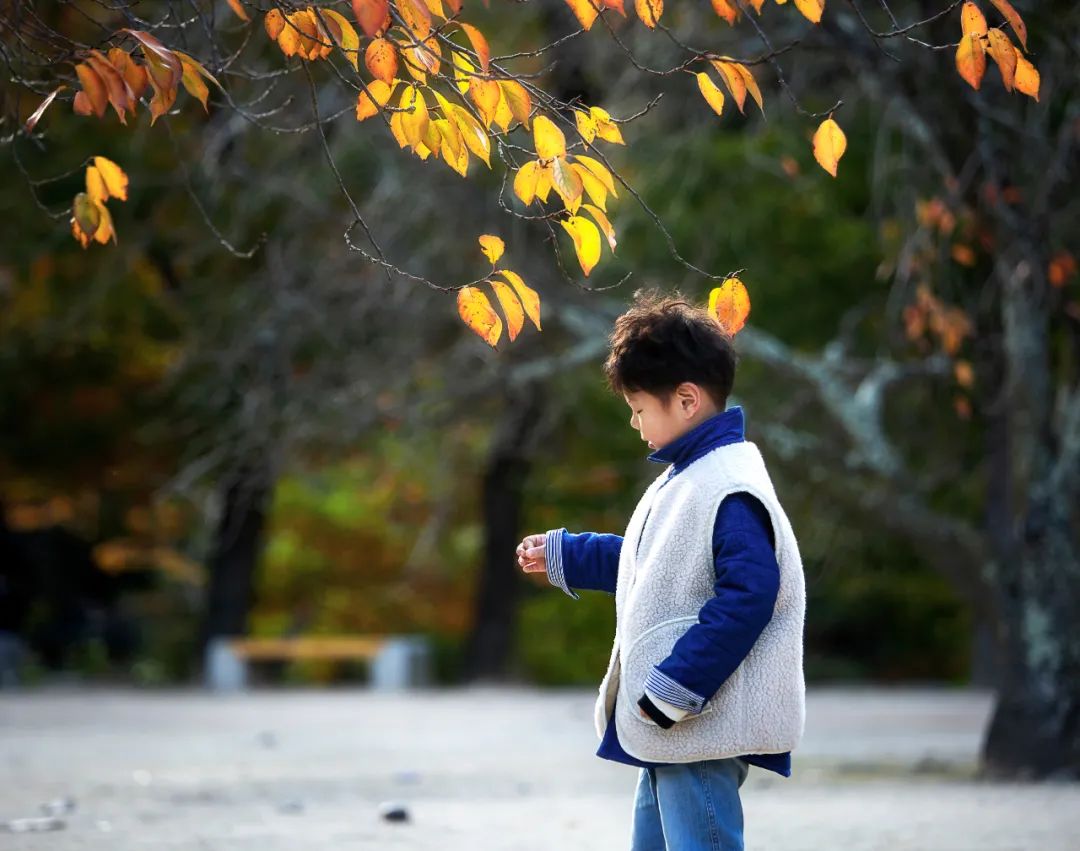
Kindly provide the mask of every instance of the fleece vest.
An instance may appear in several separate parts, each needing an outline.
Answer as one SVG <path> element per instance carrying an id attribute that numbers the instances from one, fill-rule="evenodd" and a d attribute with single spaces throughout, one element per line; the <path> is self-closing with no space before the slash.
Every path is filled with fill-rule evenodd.
<path id="1" fill-rule="evenodd" d="M 616 631 L 609 664 L 599 689 L 594 715 L 596 730 L 602 740 L 614 705 L 617 737 L 628 754 L 646 761 L 681 763 L 749 754 L 781 753 L 793 750 L 801 738 L 805 717 L 805 688 L 803 670 L 803 636 L 805 612 L 805 588 L 801 558 L 791 524 L 779 502 L 757 445 L 746 440 L 716 447 L 676 474 L 670 466 L 647 488 L 631 516 L 621 548 L 616 589 Z M 714 595 L 715 570 L 712 546 L 713 525 L 720 502 L 727 494 L 743 491 L 754 495 L 767 508 L 772 523 L 780 575 L 779 589 L 772 617 L 743 661 L 698 712 L 665 729 L 640 715 L 637 704 L 650 670 L 669 655 L 677 639 L 696 622 L 700 608 Z"/>

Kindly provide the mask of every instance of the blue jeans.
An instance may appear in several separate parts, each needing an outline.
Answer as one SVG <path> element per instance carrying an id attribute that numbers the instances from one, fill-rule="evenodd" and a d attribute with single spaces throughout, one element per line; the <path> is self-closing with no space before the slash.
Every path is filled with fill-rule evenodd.
<path id="1" fill-rule="evenodd" d="M 631 837 L 631 851 L 743 851 L 743 818 L 739 790 L 748 773 L 749 765 L 739 757 L 641 768 L 636 792 Z"/>

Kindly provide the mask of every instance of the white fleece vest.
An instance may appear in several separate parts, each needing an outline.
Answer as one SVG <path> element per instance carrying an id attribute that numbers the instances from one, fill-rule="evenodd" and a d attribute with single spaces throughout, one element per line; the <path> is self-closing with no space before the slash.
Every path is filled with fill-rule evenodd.
<path id="1" fill-rule="evenodd" d="M 802 735 L 805 716 L 803 658 L 805 591 L 801 558 L 790 522 L 778 500 L 758 447 L 746 440 L 716 447 L 672 477 L 670 466 L 647 488 L 629 520 L 621 550 L 616 591 L 616 631 L 611 657 L 593 713 L 597 732 L 602 739 L 614 704 L 618 739 L 628 754 L 647 761 L 681 763 L 749 754 L 781 753 L 794 749 Z M 761 500 L 772 520 L 780 573 L 779 591 L 772 618 L 741 664 L 696 715 L 689 715 L 667 730 L 641 716 L 637 704 L 650 669 L 668 656 L 675 642 L 696 620 L 701 606 L 714 595 L 713 525 L 719 505 L 724 496 L 743 490 Z"/>

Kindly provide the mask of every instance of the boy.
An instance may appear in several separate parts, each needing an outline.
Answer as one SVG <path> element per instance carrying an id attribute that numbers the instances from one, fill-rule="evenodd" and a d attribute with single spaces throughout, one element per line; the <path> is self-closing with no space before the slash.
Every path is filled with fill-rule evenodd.
<path id="1" fill-rule="evenodd" d="M 526 537 L 516 550 L 524 572 L 546 572 L 549 581 L 577 600 L 576 587 L 615 594 L 616 624 L 613 652 L 596 701 L 594 720 L 601 743 L 597 756 L 640 767 L 631 832 L 631 851 L 742 850 L 743 824 L 739 790 L 752 764 L 790 777 L 790 753 L 801 737 L 805 715 L 802 644 L 805 603 L 804 579 L 797 543 L 756 445 L 744 439 L 742 407 L 725 408 L 733 386 L 736 358 L 731 339 L 712 315 L 676 296 L 638 290 L 633 306 L 616 320 L 604 372 L 609 386 L 631 406 L 630 423 L 653 451 L 648 459 L 669 465 L 643 494 L 623 534 L 570 533 L 564 528 Z"/>

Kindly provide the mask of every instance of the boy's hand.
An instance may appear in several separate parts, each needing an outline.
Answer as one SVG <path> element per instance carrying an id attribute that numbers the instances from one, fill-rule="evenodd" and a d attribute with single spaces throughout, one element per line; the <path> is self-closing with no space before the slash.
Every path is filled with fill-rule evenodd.
<path id="1" fill-rule="evenodd" d="M 518 564 L 525 573 L 547 572 L 546 557 L 545 534 L 533 534 L 525 537 L 516 550 Z"/>

